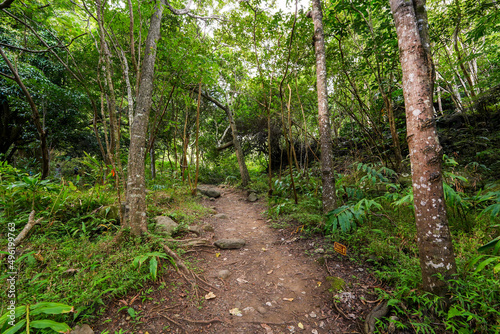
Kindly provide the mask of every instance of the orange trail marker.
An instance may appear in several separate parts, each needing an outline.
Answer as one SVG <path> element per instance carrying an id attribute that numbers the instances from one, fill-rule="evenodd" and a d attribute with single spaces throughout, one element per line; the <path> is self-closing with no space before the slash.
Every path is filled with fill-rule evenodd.
<path id="1" fill-rule="evenodd" d="M 334 250 L 339 253 L 345 256 L 347 254 L 347 250 L 346 246 L 345 246 L 339 243 L 335 242 L 334 243 Z"/>

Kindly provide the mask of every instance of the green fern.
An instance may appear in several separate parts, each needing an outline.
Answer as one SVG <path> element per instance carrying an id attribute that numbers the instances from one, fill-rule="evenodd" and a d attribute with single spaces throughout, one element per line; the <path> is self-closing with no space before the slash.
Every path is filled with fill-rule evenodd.
<path id="1" fill-rule="evenodd" d="M 382 209 L 382 206 L 374 200 L 364 198 L 352 205 L 344 205 L 327 213 L 326 218 L 325 229 L 327 233 L 334 233 L 340 228 L 341 232 L 346 233 L 348 232 L 356 226 L 356 222 L 362 223 L 365 217 L 373 211 L 377 209 Z"/>

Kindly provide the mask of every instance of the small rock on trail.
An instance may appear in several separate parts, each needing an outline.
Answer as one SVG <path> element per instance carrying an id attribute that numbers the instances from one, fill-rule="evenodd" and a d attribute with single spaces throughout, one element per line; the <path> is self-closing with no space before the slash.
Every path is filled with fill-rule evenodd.
<path id="1" fill-rule="evenodd" d="M 239 249 L 246 245 L 246 241 L 243 239 L 220 239 L 216 241 L 215 240 L 214 244 L 221 249 Z"/>
<path id="2" fill-rule="evenodd" d="M 220 191 L 213 187 L 207 186 L 198 186 L 197 189 L 200 193 L 211 198 L 219 198 L 221 195 Z"/>

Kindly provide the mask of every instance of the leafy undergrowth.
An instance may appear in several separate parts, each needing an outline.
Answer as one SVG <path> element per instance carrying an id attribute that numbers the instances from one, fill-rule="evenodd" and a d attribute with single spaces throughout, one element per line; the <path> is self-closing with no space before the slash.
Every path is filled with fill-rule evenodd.
<path id="1" fill-rule="evenodd" d="M 31 176 L 5 164 L 1 166 L 0 193 L 0 203 L 2 211 L 0 226 L 11 226 L 16 236 L 27 224 L 29 212 L 33 209 L 41 223 L 33 228 L 28 236 L 16 249 L 16 261 L 11 269 L 3 259 L 0 274 L 0 314 L 6 314 L 11 300 L 8 287 L 12 269 L 18 272 L 15 281 L 15 306 L 36 305 L 43 303 L 57 303 L 73 306 L 72 313 L 33 314 L 32 320 L 75 323 L 97 317 L 105 311 L 106 302 L 115 297 L 122 296 L 139 287 L 172 266 L 172 262 L 164 254 L 158 238 L 150 237 L 148 241 L 130 236 L 126 230 L 117 241 L 116 234 L 119 230 L 119 218 L 118 207 L 114 202 L 117 194 L 109 184 L 101 185 L 91 178 L 86 180 L 91 184 L 84 183 L 79 177 L 68 180 L 41 180 L 39 175 Z M 208 210 L 199 204 L 189 193 L 189 189 L 176 179 L 160 177 L 148 187 L 148 217 L 159 215 L 168 215 L 182 226 L 191 224 L 207 214 Z M 6 250 L 8 240 L 6 231 L 1 231 L 0 250 Z M 154 223 L 152 218 L 149 225 L 150 232 L 154 234 Z"/>
<path id="2" fill-rule="evenodd" d="M 350 261 L 370 266 L 373 274 L 392 289 L 379 289 L 379 297 L 388 301 L 391 310 L 385 319 L 378 322 L 376 333 L 386 332 L 390 327 L 422 333 L 498 333 L 500 328 L 500 237 L 498 221 L 500 217 L 500 184 L 481 179 L 485 166 L 470 164 L 465 168 L 460 167 L 453 158 L 444 156 L 445 174 L 444 188 L 450 227 L 453 237 L 458 273 L 449 284 L 449 296 L 442 298 L 421 291 L 421 279 L 410 177 L 406 174 L 399 175 L 387 168 L 370 164 L 354 163 L 348 172 L 336 177 L 336 189 L 338 208 L 322 216 L 320 179 L 311 171 L 305 173 L 294 170 L 295 184 L 299 199 L 299 205 L 294 204 L 290 175 L 286 174 L 274 181 L 273 195 L 269 200 L 268 216 L 278 221 L 274 227 L 282 228 L 290 225 L 301 229 L 305 237 L 318 233 L 331 243 L 339 242 L 347 246 Z"/>

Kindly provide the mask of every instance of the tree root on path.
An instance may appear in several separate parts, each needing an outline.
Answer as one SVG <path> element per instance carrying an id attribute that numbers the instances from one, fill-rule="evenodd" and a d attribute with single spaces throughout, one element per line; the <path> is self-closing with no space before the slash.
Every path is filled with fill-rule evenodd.
<path id="1" fill-rule="evenodd" d="M 201 324 L 211 324 L 217 322 L 224 323 L 228 322 L 218 318 L 214 318 L 209 320 L 194 320 L 186 318 L 180 318 L 179 316 L 178 320 L 180 320 L 192 323 Z"/>
<path id="2" fill-rule="evenodd" d="M 224 323 L 228 322 L 223 320 L 216 318 L 208 320 L 193 320 L 186 318 L 176 318 L 176 320 L 185 321 L 190 323 L 206 325 L 209 325 L 216 322 Z M 181 328 L 184 332 L 188 333 L 188 331 L 178 322 L 174 320 L 166 315 L 161 313 L 156 313 L 159 315 L 165 318 L 165 319 Z"/>
<path id="3" fill-rule="evenodd" d="M 343 316 L 346 320 L 352 320 L 341 310 L 340 309 L 337 305 L 338 304 L 334 302 L 333 304 L 339 314 Z"/>
<path id="4" fill-rule="evenodd" d="M 199 239 L 195 238 L 193 239 L 179 239 L 181 240 L 175 239 L 166 239 L 166 241 L 170 242 L 174 242 L 180 247 L 186 248 L 193 247 L 214 247 L 211 241 L 207 239 Z"/>
<path id="5" fill-rule="evenodd" d="M 192 271 L 188 269 L 180 257 L 171 249 L 165 244 L 163 244 L 163 249 L 169 256 L 173 258 L 176 264 L 176 269 L 179 274 L 189 283 L 198 296 L 198 287 L 207 292 L 211 292 L 200 285 L 196 284 L 197 280 L 198 281 L 213 289 L 218 289 L 213 286 L 200 277 Z"/>

